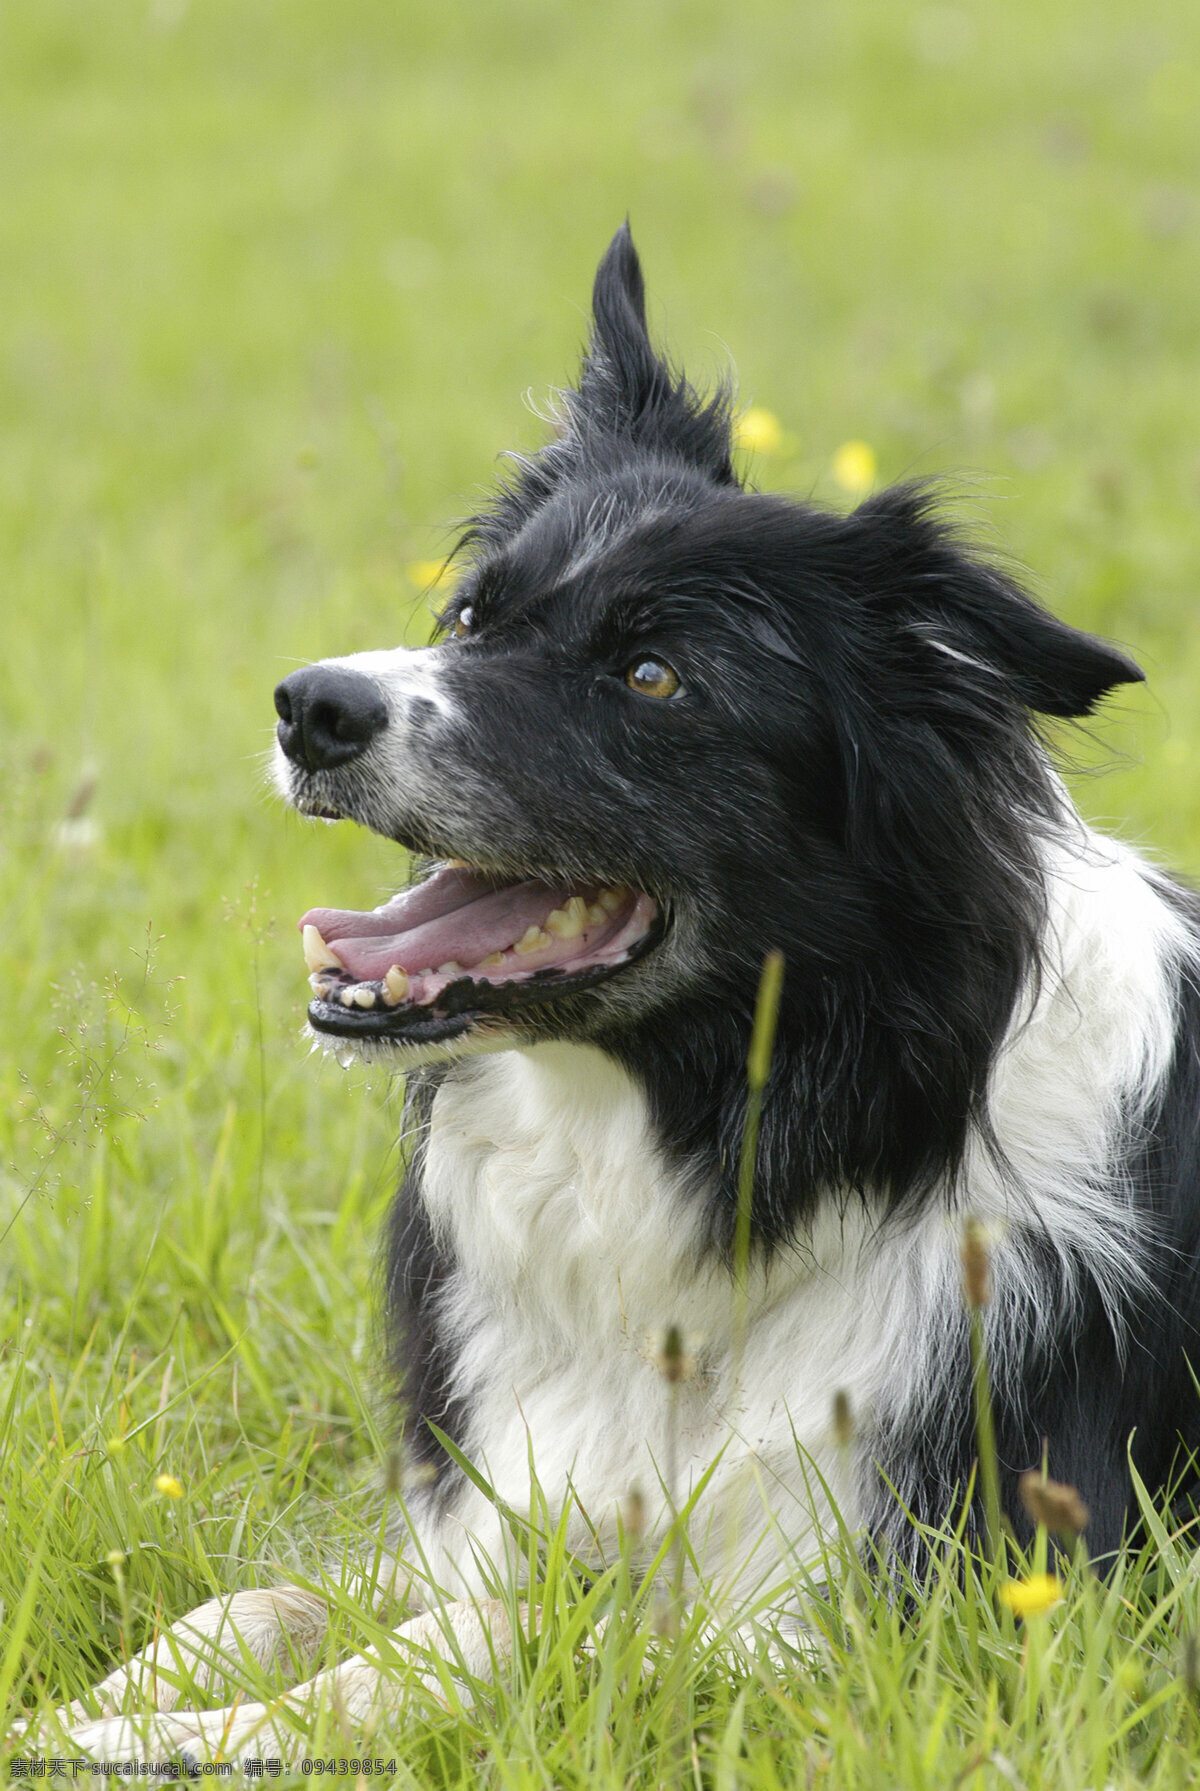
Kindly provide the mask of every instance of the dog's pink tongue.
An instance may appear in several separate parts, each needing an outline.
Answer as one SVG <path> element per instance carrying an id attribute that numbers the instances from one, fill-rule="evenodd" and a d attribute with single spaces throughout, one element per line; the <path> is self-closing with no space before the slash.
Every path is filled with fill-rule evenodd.
<path id="1" fill-rule="evenodd" d="M 550 911 L 566 899 L 569 891 L 533 881 L 496 889 L 471 872 L 442 871 L 413 890 L 369 914 L 343 910 L 314 909 L 304 916 L 299 926 L 314 925 L 348 971 L 360 982 L 381 979 L 393 964 L 411 972 L 437 968 L 451 960 L 467 968 L 493 952 L 506 950 L 522 938 L 530 926 L 540 926 Z"/>
<path id="2" fill-rule="evenodd" d="M 327 942 L 339 936 L 359 938 L 390 935 L 411 929 L 431 919 L 444 917 L 494 890 L 496 885 L 478 872 L 460 866 L 443 866 L 417 885 L 400 892 L 386 903 L 368 912 L 317 907 L 304 915 L 298 924 L 301 930 L 307 925 L 315 926 Z"/>

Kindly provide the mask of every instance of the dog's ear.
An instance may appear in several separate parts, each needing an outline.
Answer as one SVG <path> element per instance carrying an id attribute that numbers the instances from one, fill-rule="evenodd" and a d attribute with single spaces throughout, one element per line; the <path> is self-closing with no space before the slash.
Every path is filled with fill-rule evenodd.
<path id="1" fill-rule="evenodd" d="M 639 259 L 626 223 L 613 239 L 596 273 L 593 296 L 594 326 L 576 387 L 563 392 L 556 436 L 534 455 L 511 455 L 512 473 L 486 508 L 467 521 L 459 546 L 502 547 L 566 481 L 583 476 L 606 476 L 628 463 L 632 449 L 688 465 L 721 486 L 738 484 L 732 463 L 731 398 L 724 387 L 706 402 L 654 352 L 646 325 L 644 286 Z"/>
<path id="2" fill-rule="evenodd" d="M 722 389 L 707 403 L 655 353 L 646 324 L 644 279 L 627 222 L 615 235 L 598 267 L 593 290 L 593 330 L 576 391 L 570 395 L 570 419 L 583 459 L 590 445 L 616 441 L 684 460 L 722 484 L 736 483 L 731 456 L 730 394 Z"/>
<path id="3" fill-rule="evenodd" d="M 876 569 L 871 580 L 875 592 L 927 645 L 1002 678 L 1016 697 L 1031 711 L 1068 718 L 1087 716 L 1108 691 L 1124 683 L 1144 681 L 1144 673 L 1129 657 L 1108 642 L 1067 625 L 1034 602 L 1010 577 L 966 549 L 935 510 L 933 494 L 924 485 L 893 487 L 859 507 L 850 521 L 862 528 Z"/>

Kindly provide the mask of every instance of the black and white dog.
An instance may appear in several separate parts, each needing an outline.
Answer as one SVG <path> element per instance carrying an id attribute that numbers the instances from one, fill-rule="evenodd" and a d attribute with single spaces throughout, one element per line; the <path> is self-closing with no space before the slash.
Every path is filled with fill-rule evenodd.
<path id="1" fill-rule="evenodd" d="M 294 672 L 278 687 L 278 782 L 302 813 L 355 819 L 431 861 L 425 879 L 371 913 L 317 908 L 303 920 L 316 1036 L 408 1070 L 419 1139 L 392 1216 L 386 1293 L 411 1451 L 427 1469 L 410 1511 L 417 1553 L 462 1611 L 458 1646 L 487 1658 L 481 1563 L 506 1549 L 498 1512 L 439 1442 L 447 1434 L 511 1508 L 529 1508 L 531 1459 L 549 1501 L 573 1499 L 570 1540 L 588 1556 L 616 1545 L 619 1504 L 639 1486 L 652 1539 L 670 1519 L 663 1464 L 675 1449 L 679 1500 L 710 1471 L 690 1526 L 700 1567 L 746 1593 L 779 1579 L 842 1517 L 904 1553 L 918 1523 L 952 1516 L 973 1470 L 974 1428 L 959 1245 L 967 1214 L 989 1228 L 994 1282 L 986 1317 L 1007 1510 L 1018 1471 L 1044 1462 L 1090 1504 L 1092 1552 L 1114 1550 L 1134 1515 L 1129 1460 L 1161 1490 L 1200 1438 L 1200 1404 L 1189 1366 L 1200 1320 L 1200 913 L 1190 894 L 1079 820 L 1055 772 L 1035 718 L 1083 716 L 1139 670 L 1120 650 L 1057 622 L 948 529 L 921 488 L 886 490 L 847 516 L 745 489 L 733 471 L 728 398 L 702 401 L 651 347 L 634 244 L 622 229 L 598 269 L 591 345 L 552 442 L 527 460 L 467 532 L 465 569 L 433 648 L 360 654 Z M 748 1288 L 732 1262 L 750 1028 L 764 954 L 777 948 L 787 967 L 756 1159 Z M 259 1659 L 321 1634 L 320 1600 L 283 1589 L 204 1607 L 190 1637 L 232 1629 Z M 164 1745 L 253 1737 L 262 1707 L 173 1717 Z M 399 1694 L 361 1660 L 313 1684 L 354 1713 Z M 655 1366 L 653 1340 L 670 1324 L 685 1332 L 696 1371 L 672 1389 Z M 845 1392 L 856 1422 L 851 1450 L 834 1446 L 830 1411 Z M 117 1748 L 129 1729 L 113 1721 L 92 1743 Z M 436 1632 L 419 1617 L 400 1632 L 427 1642 Z"/>

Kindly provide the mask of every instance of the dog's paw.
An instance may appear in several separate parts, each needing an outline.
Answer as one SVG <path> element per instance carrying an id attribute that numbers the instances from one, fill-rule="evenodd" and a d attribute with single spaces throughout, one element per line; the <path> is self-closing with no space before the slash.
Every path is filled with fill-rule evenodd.
<path id="1" fill-rule="evenodd" d="M 285 1738 L 272 1727 L 267 1707 L 255 1703 L 224 1709 L 103 1718 L 74 1728 L 69 1738 L 73 1752 L 98 1763 L 113 1765 L 149 1765 L 174 1769 L 182 1776 L 197 1776 L 203 1765 L 218 1760 L 240 1766 L 246 1758 L 259 1761 L 264 1754 L 281 1754 Z"/>
<path id="2" fill-rule="evenodd" d="M 186 1735 L 173 1718 L 146 1716 L 113 1716 L 73 1723 L 67 1736 L 71 1752 L 98 1763 L 108 1764 L 162 1762 L 170 1758 L 184 1743 Z"/>

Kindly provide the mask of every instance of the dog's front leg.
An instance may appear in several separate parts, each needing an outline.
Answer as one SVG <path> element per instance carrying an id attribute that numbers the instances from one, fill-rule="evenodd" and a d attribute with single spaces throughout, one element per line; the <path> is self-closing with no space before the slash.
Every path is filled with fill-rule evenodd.
<path id="1" fill-rule="evenodd" d="M 385 1662 L 373 1651 L 329 1669 L 270 1704 L 236 1704 L 223 1709 L 109 1718 L 72 1728 L 71 1747 L 82 1755 L 111 1763 L 173 1759 L 185 1764 L 213 1759 L 236 1760 L 274 1755 L 286 1760 L 299 1752 L 295 1718 L 311 1722 L 324 1713 L 343 1733 L 347 1750 L 353 1750 L 381 1724 L 399 1719 L 414 1679 L 435 1696 L 444 1696 L 446 1676 L 489 1680 L 513 1655 L 514 1639 L 508 1608 L 498 1602 L 461 1601 L 405 1621 L 393 1636 L 397 1653 L 411 1665 Z M 523 1624 L 527 1613 L 521 1607 L 517 1620 Z"/>
<path id="2" fill-rule="evenodd" d="M 186 1614 L 131 1661 L 111 1673 L 92 1690 L 88 1703 L 94 1700 L 108 1716 L 136 1703 L 157 1711 L 173 1711 L 190 1684 L 193 1692 L 208 1692 L 218 1685 L 230 1690 L 249 1665 L 265 1671 L 288 1672 L 293 1681 L 305 1678 L 316 1660 L 328 1627 L 327 1603 L 318 1595 L 290 1585 L 276 1588 L 246 1591 L 209 1601 Z M 61 1716 L 64 1726 L 72 1729 L 91 1721 L 92 1711 L 83 1700 L 75 1700 Z"/>

